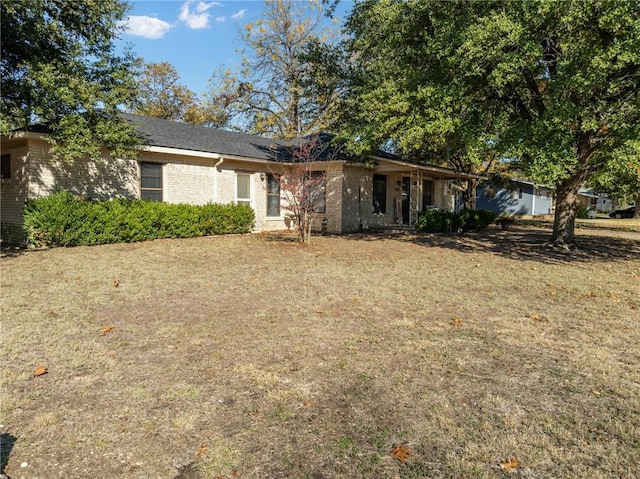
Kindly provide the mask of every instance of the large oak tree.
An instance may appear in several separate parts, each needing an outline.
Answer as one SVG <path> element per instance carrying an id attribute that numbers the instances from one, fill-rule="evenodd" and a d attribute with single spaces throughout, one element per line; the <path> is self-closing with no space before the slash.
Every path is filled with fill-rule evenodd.
<path id="1" fill-rule="evenodd" d="M 592 174 L 603 167 L 627 141 L 640 138 L 640 3 L 632 1 L 514 1 L 484 2 L 413 0 L 371 0 L 356 3 L 346 27 L 350 39 L 345 45 L 345 58 L 349 65 L 349 94 L 345 100 L 342 127 L 356 136 L 360 144 L 373 146 L 387 140 L 404 152 L 444 150 L 456 151 L 468 158 L 488 146 L 507 157 L 520 159 L 519 165 L 533 178 L 556 185 L 557 198 L 553 237 L 558 243 L 573 243 L 577 191 Z"/>

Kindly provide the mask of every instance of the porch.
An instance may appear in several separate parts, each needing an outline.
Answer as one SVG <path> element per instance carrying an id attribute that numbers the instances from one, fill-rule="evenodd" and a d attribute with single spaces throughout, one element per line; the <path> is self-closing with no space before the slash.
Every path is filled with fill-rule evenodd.
<path id="1" fill-rule="evenodd" d="M 399 226 L 409 227 L 416 222 L 420 212 L 435 208 L 447 211 L 459 212 L 463 205 L 463 193 L 467 191 L 470 179 L 480 179 L 480 176 L 466 173 L 458 173 L 448 169 L 427 165 L 419 165 L 397 160 L 379 160 L 372 173 L 371 188 L 372 196 L 371 200 L 372 208 L 370 215 L 363 215 L 362 228 L 372 230 L 395 229 Z"/>

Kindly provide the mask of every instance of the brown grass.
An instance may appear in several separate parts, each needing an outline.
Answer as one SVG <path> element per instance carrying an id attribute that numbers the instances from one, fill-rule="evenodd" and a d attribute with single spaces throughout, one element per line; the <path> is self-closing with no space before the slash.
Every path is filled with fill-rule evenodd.
<path id="1" fill-rule="evenodd" d="M 545 478 L 631 478 L 640 475 L 640 243 L 637 238 L 620 238 L 580 231 L 581 252 L 567 253 L 545 247 L 546 232 L 532 228 L 453 237 L 426 235 L 318 237 L 303 247 L 285 237 L 235 236 L 29 252 L 2 259 L 2 401 L 3 465 L 11 478 L 343 478 L 498 478 L 510 475 L 499 465 L 517 457 L 516 477 Z M 404 463 L 391 457 L 393 447 L 403 445 L 412 453 Z M 37 366 L 48 367 L 47 375 L 32 376 Z"/>

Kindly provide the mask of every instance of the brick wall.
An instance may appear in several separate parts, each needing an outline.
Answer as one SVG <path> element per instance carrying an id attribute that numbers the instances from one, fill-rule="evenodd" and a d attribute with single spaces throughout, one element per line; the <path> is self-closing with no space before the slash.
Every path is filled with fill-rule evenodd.
<path id="1" fill-rule="evenodd" d="M 5 178 L 1 180 L 0 189 L 0 206 L 1 236 L 2 242 L 17 243 L 21 243 L 25 240 L 25 236 L 22 231 L 24 203 L 28 196 L 28 179 L 27 162 L 29 150 L 25 141 L 21 145 L 11 148 L 2 148 L 2 155 L 10 154 L 10 178 Z"/>
<path id="2" fill-rule="evenodd" d="M 138 169 L 136 160 L 123 160 L 111 158 L 107 155 L 98 160 L 84 159 L 69 163 L 51 158 L 48 152 L 49 148 L 44 142 L 30 142 L 28 167 L 29 175 L 29 197 L 36 197 L 50 194 L 58 189 L 63 189 L 79 195 L 86 195 L 92 198 L 101 199 L 107 199 L 116 197 L 131 198 L 138 198 Z"/>
<path id="3" fill-rule="evenodd" d="M 343 172 L 343 189 L 341 210 L 342 220 L 342 232 L 346 233 L 359 231 L 366 221 L 367 214 L 370 213 L 371 208 L 367 208 L 367 204 L 371 204 L 371 198 L 368 186 L 371 182 L 371 175 L 365 173 L 364 168 L 357 166 L 345 165 Z"/>
<path id="4" fill-rule="evenodd" d="M 163 173 L 165 189 L 164 200 L 169 203 L 186 203 L 200 205 L 216 201 L 215 190 L 216 171 L 211 164 L 194 164 L 181 161 L 172 161 L 165 164 Z"/>
<path id="5" fill-rule="evenodd" d="M 2 179 L 0 214 L 3 226 L 3 240 L 15 243 L 22 243 L 26 237 L 22 231 L 24 204 L 27 199 L 51 194 L 58 189 L 64 189 L 76 194 L 82 194 L 94 198 L 104 198 L 123 197 L 134 198 L 138 196 L 138 172 L 137 163 L 132 160 L 116 160 L 106 157 L 100 161 L 78 160 L 72 164 L 54 159 L 49 155 L 49 144 L 43 140 L 29 139 L 3 145 L 2 154 L 11 154 L 11 179 Z"/>

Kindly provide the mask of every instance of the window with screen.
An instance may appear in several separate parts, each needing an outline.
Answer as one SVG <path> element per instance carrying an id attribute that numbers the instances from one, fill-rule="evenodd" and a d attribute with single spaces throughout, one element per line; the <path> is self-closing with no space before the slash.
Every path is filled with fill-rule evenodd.
<path id="1" fill-rule="evenodd" d="M 236 176 L 236 203 L 240 204 L 251 205 L 251 192 L 250 183 L 251 175 L 238 173 Z"/>
<path id="2" fill-rule="evenodd" d="M 140 165 L 140 175 L 141 180 L 140 187 L 140 195 L 142 200 L 163 201 L 163 165 L 158 163 L 141 162 Z"/>
<path id="3" fill-rule="evenodd" d="M 387 175 L 375 174 L 373 176 L 373 213 L 382 214 L 386 214 L 387 194 Z"/>
<path id="4" fill-rule="evenodd" d="M 7 179 L 11 178 L 11 158 L 9 154 L 3 154 L 5 155 L 1 155 L 0 172 L 0 177 L 3 179 Z"/>
<path id="5" fill-rule="evenodd" d="M 277 178 L 272 174 L 267 174 L 267 216 L 280 216 L 280 184 Z"/>
<path id="6" fill-rule="evenodd" d="M 433 206 L 433 180 L 423 180 L 422 199 L 422 206 L 423 210 L 427 210 L 429 206 Z"/>

